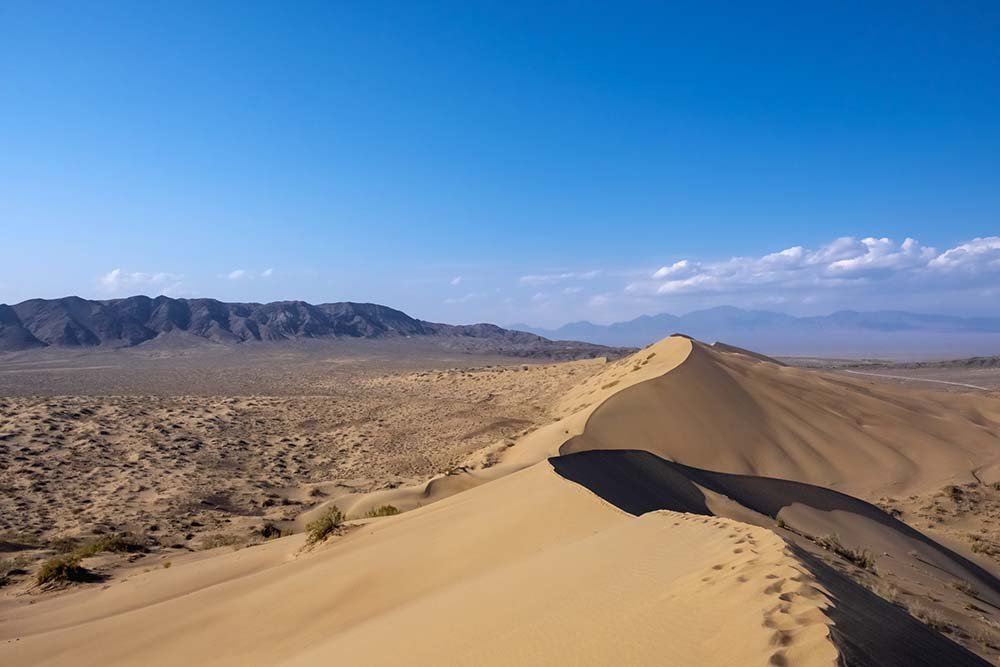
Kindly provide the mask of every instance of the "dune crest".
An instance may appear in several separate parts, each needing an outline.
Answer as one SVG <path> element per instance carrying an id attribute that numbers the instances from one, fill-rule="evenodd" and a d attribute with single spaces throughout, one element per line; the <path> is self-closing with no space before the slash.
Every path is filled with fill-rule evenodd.
<path id="1" fill-rule="evenodd" d="M 334 501 L 351 516 L 362 516 L 372 508 L 388 503 L 406 511 L 438 500 L 505 476 L 556 455 L 568 440 L 583 433 L 591 416 L 600 405 L 623 390 L 668 374 L 685 363 L 692 350 L 692 341 L 685 336 L 671 336 L 622 359 L 608 363 L 603 369 L 569 391 L 557 404 L 554 411 L 558 419 L 520 438 L 514 446 L 499 453 L 497 463 L 483 468 L 481 457 L 477 457 L 471 469 L 437 477 L 424 484 L 372 493 L 342 496 Z M 304 522 L 323 509 L 319 509 L 301 518 Z"/>
<path id="2" fill-rule="evenodd" d="M 669 460 L 708 470 L 788 479 L 834 488 L 857 496 L 920 493 L 951 483 L 977 480 L 987 483 L 1000 480 L 1000 403 L 989 397 L 922 392 L 782 366 L 740 353 L 718 351 L 695 341 L 687 358 L 670 372 L 619 390 L 592 411 L 583 434 L 561 445 L 560 454 L 595 449 L 643 449 Z"/>

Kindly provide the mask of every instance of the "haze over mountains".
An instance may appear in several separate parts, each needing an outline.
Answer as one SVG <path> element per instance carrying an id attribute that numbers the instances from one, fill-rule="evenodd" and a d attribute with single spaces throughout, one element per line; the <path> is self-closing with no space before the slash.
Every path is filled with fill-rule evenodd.
<path id="1" fill-rule="evenodd" d="M 967 318 L 892 311 L 841 311 L 825 316 L 797 317 L 772 311 L 748 310 L 727 306 L 695 311 L 679 316 L 666 313 L 605 325 L 580 320 L 552 330 L 517 323 L 505 329 L 492 324 L 451 325 L 420 320 L 398 310 L 378 304 L 345 302 L 313 304 L 302 301 L 281 301 L 269 303 L 228 303 L 206 298 L 190 299 L 139 296 L 110 300 L 89 300 L 74 296 L 57 299 L 33 299 L 13 305 L 0 304 L 0 353 L 46 347 L 67 348 L 125 348 L 155 342 L 174 346 L 347 338 L 362 339 L 425 338 L 453 349 L 546 358 L 619 357 L 629 348 L 644 346 L 677 332 L 705 341 L 721 341 L 776 356 L 879 357 L 888 358 L 947 358 L 1000 354 L 1000 317 Z"/>
<path id="2" fill-rule="evenodd" d="M 154 298 L 139 296 L 104 301 L 90 300 L 72 296 L 59 299 L 32 299 L 12 306 L 0 304 L 0 351 L 14 351 L 44 347 L 78 348 L 93 347 L 116 348 L 131 347 L 157 340 L 179 345 L 204 343 L 233 344 L 255 341 L 284 341 L 309 339 L 429 337 L 439 340 L 448 347 L 493 353 L 557 358 L 575 358 L 593 356 L 619 357 L 621 353 L 595 344 L 551 341 L 532 333 L 507 330 L 491 324 L 451 325 L 418 320 L 400 311 L 377 304 L 344 302 L 313 305 L 302 301 L 286 301 L 267 303 L 227 303 L 211 299 L 178 299 L 162 296 Z"/>
<path id="3" fill-rule="evenodd" d="M 840 311 L 824 316 L 798 317 L 772 311 L 740 309 L 729 305 L 691 312 L 681 316 L 666 313 L 605 325 L 582 321 L 570 323 L 556 329 L 545 329 L 523 324 L 510 325 L 515 329 L 529 331 L 548 338 L 577 340 L 606 345 L 642 347 L 677 331 L 705 341 L 722 341 L 773 355 L 797 355 L 919 357 L 981 355 L 1000 353 L 1000 318 L 992 317 L 967 318 L 892 311 L 861 312 Z"/>

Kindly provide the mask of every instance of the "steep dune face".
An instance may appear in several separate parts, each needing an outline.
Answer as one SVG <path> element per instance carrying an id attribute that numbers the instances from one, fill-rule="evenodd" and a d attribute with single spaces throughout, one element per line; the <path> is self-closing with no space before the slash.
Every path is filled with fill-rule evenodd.
<path id="1" fill-rule="evenodd" d="M 879 577 L 891 577 L 898 583 L 927 588 L 928 582 L 913 574 L 924 564 L 955 581 L 964 581 L 975 587 L 983 605 L 1000 605 L 1000 583 L 993 575 L 865 502 L 831 490 L 790 481 L 710 472 L 667 461 L 647 452 L 632 450 L 592 450 L 554 458 L 551 462 L 557 473 L 587 488 L 619 508 L 637 516 L 664 510 L 709 516 L 729 516 L 745 523 L 764 525 L 787 537 L 806 567 L 832 595 L 827 615 L 835 621 L 837 647 L 856 653 L 854 664 L 902 665 L 979 664 L 979 659 L 916 622 L 898 607 L 888 605 L 827 566 L 809 552 L 810 542 L 802 528 L 814 529 L 818 535 L 837 534 L 845 547 L 854 548 L 859 542 L 877 545 Z M 864 618 L 879 619 L 876 625 L 860 622 Z M 792 519 L 782 519 L 781 529 L 772 521 L 780 516 Z"/>
<path id="2" fill-rule="evenodd" d="M 281 564 L 270 563 L 243 576 L 195 590 L 190 587 L 211 563 L 197 563 L 137 576 L 121 585 L 131 590 L 105 598 L 99 590 L 86 591 L 60 605 L 51 601 L 21 608 L 17 620 L 0 625 L 1 642 L 0 659 L 5 665 L 90 665 L 275 664 L 454 665 L 566 664 L 833 665 L 838 654 L 829 639 L 828 601 L 808 572 L 774 533 L 723 519 L 656 511 L 635 519 L 582 488 L 558 477 L 546 461 L 521 472 L 401 516 L 365 525 L 315 553 Z M 244 559 L 276 559 L 267 549 L 241 552 Z M 152 583 L 174 577 L 174 587 Z"/>
<path id="3" fill-rule="evenodd" d="M 864 497 L 921 492 L 952 482 L 999 479 L 997 466 L 1000 459 L 1000 402 L 975 396 L 922 393 L 781 366 L 742 354 L 717 351 L 696 342 L 686 360 L 671 372 L 618 392 L 601 404 L 588 419 L 584 433 L 561 446 L 561 454 L 594 449 L 643 449 L 671 460 L 707 470 L 790 479 L 834 488 Z"/>

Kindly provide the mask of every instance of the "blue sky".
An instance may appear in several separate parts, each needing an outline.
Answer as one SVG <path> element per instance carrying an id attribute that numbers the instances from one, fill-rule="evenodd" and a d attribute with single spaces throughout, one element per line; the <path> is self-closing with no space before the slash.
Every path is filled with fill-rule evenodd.
<path id="1" fill-rule="evenodd" d="M 577 319 L 605 321 L 724 304 L 815 314 L 845 307 L 1000 315 L 1000 4 L 994 3 L 689 3 L 181 3 L 45 3 L 11 0 L 0 5 L 0 302 L 75 294 L 102 299 L 142 292 L 239 300 L 377 301 L 428 319 L 554 325 Z"/>

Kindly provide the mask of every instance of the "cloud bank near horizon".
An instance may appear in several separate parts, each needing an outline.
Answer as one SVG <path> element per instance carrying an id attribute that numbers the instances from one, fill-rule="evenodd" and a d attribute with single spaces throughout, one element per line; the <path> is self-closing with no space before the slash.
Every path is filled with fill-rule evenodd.
<path id="1" fill-rule="evenodd" d="M 905 282 L 912 285 L 970 287 L 996 283 L 1000 270 L 1000 236 L 974 239 L 941 252 L 909 237 L 898 243 L 889 238 L 868 238 L 841 237 L 815 250 L 794 246 L 759 257 L 733 257 L 724 261 L 705 262 L 689 259 L 681 259 L 659 268 L 645 279 L 629 282 L 625 291 L 661 295 L 711 293 L 737 293 L 768 288 L 786 290 L 829 290 L 884 283 Z"/>
<path id="2" fill-rule="evenodd" d="M 575 310 L 563 320 L 588 319 L 604 322 L 663 312 L 679 313 L 719 305 L 734 305 L 749 308 L 769 308 L 799 314 L 817 314 L 845 308 L 925 310 L 967 314 L 1000 314 L 996 299 L 1000 294 L 1000 236 L 976 237 L 940 251 L 909 236 L 900 242 L 888 237 L 841 237 L 813 249 L 798 244 L 758 256 L 736 256 L 712 261 L 684 255 L 655 268 L 591 269 L 521 276 L 520 284 L 549 289 L 532 294 L 530 305 L 543 306 L 535 311 L 543 317 L 567 299 L 575 302 Z"/>
<path id="3" fill-rule="evenodd" d="M 332 276 L 321 293 L 315 276 L 303 282 L 292 273 L 266 269 L 223 269 L 199 277 L 189 272 L 110 270 L 95 280 L 95 291 L 106 298 L 153 292 L 174 296 L 213 295 L 223 299 L 256 301 L 301 298 L 308 301 L 369 300 L 404 309 L 422 318 L 456 322 L 484 321 L 552 326 L 583 319 L 604 323 L 664 312 L 680 313 L 720 305 L 779 310 L 793 314 L 822 314 L 841 309 L 875 310 L 892 309 L 971 315 L 1000 315 L 1000 236 L 977 237 L 940 250 L 913 238 L 859 237 L 843 236 L 812 249 L 798 244 L 757 256 L 733 256 L 719 260 L 680 255 L 658 265 L 561 267 L 552 271 L 469 271 L 467 267 L 441 267 L 441 276 L 422 275 L 423 282 L 405 282 L 394 288 L 389 276 L 362 277 L 351 293 L 343 293 Z"/>

